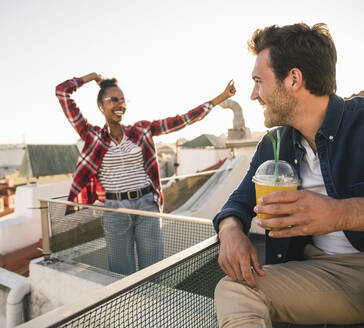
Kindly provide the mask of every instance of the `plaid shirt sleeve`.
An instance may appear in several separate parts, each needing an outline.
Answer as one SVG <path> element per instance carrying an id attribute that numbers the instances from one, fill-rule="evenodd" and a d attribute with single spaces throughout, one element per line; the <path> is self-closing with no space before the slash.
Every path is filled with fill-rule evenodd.
<path id="1" fill-rule="evenodd" d="M 82 139 L 85 139 L 91 126 L 87 121 L 82 115 L 75 101 L 71 98 L 71 94 L 84 84 L 83 80 L 80 78 L 72 78 L 74 79 L 67 80 L 56 87 L 56 95 L 60 103 L 67 118 L 76 131 Z"/>
<path id="2" fill-rule="evenodd" d="M 173 117 L 169 117 L 165 119 L 157 120 L 150 122 L 150 129 L 153 136 L 158 136 L 162 134 L 165 134 L 179 130 L 190 124 L 194 123 L 201 120 L 210 112 L 213 107 L 211 100 L 191 110 L 185 114 L 179 115 Z"/>

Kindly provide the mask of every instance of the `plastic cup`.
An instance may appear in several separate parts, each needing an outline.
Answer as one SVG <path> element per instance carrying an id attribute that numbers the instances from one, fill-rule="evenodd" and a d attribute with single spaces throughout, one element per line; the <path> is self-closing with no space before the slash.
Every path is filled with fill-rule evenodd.
<path id="1" fill-rule="evenodd" d="M 275 160 L 269 160 L 260 165 L 257 170 L 252 180 L 255 184 L 256 198 L 256 204 L 260 198 L 265 195 L 276 191 L 289 190 L 296 190 L 299 185 L 299 180 L 297 174 L 294 169 L 290 164 L 285 161 L 278 161 L 278 178 L 276 178 L 275 173 Z M 262 213 L 258 213 L 257 217 L 260 219 L 267 219 L 279 216 L 275 215 Z M 271 230 L 281 230 L 278 228 L 265 228 Z"/>

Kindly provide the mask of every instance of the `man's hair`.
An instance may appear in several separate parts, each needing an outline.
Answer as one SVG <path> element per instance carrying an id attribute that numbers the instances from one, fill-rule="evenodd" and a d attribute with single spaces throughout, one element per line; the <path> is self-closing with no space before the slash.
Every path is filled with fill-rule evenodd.
<path id="1" fill-rule="evenodd" d="M 282 82 L 287 76 L 289 72 L 292 68 L 297 68 L 301 70 L 305 84 L 306 89 L 316 96 L 330 95 L 336 92 L 336 65 L 337 57 L 335 45 L 326 24 L 322 23 L 316 24 L 311 27 L 303 23 L 299 23 L 281 27 L 274 25 L 261 29 L 257 29 L 248 43 L 248 50 L 256 56 L 263 50 L 268 48 L 270 56 L 270 65 L 275 75 L 277 80 Z"/>

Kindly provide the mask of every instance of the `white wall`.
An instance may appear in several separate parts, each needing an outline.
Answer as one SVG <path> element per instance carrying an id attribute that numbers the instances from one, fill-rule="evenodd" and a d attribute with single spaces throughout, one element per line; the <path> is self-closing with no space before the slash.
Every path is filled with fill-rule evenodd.
<path id="1" fill-rule="evenodd" d="M 178 149 L 178 163 L 180 164 L 178 168 L 178 175 L 192 174 L 196 172 L 207 168 L 228 157 L 229 153 L 229 149 L 215 149 L 193 148 L 182 148 L 182 147 Z"/>
<path id="2" fill-rule="evenodd" d="M 71 181 L 58 183 L 39 185 L 26 185 L 17 187 L 15 198 L 15 211 L 13 217 L 0 220 L 0 254 L 6 254 L 30 245 L 36 243 L 41 237 L 41 216 L 39 199 L 45 199 L 67 195 L 70 189 Z"/>

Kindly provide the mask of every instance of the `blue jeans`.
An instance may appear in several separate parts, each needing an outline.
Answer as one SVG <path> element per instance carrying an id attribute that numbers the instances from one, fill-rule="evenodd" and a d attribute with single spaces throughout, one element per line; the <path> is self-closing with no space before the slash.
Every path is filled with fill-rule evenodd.
<path id="1" fill-rule="evenodd" d="M 107 250 L 109 270 L 118 273 L 126 275 L 134 273 L 137 269 L 135 253 L 135 245 L 136 247 L 138 264 L 139 270 L 159 261 L 163 258 L 163 244 L 160 226 L 160 219 L 151 217 L 105 211 L 104 214 L 104 232 Z M 109 208 L 125 208 L 155 212 L 159 212 L 158 206 L 154 201 L 152 191 L 136 200 L 105 200 L 105 206 Z"/>

